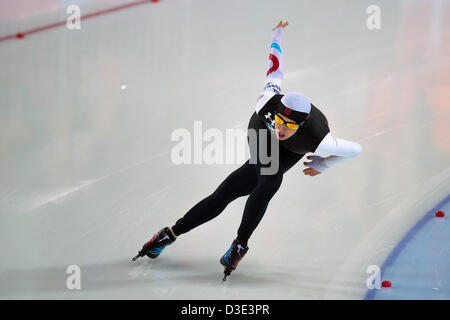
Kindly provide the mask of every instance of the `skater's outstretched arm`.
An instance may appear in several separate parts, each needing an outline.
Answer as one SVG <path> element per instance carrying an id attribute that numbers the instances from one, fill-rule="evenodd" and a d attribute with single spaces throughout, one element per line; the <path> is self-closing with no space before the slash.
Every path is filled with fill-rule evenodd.
<path id="1" fill-rule="evenodd" d="M 329 132 L 319 145 L 312 156 L 306 158 L 313 161 L 303 163 L 309 168 L 304 170 L 305 174 L 311 175 L 316 175 L 337 164 L 346 161 L 355 157 L 362 151 L 361 145 L 355 142 L 333 137 Z M 314 170 L 307 170 L 311 168 Z"/>
<path id="2" fill-rule="evenodd" d="M 280 21 L 276 27 L 272 30 L 271 37 L 271 44 L 268 65 L 266 73 L 266 83 L 263 91 L 258 98 L 256 106 L 256 112 L 259 112 L 262 108 L 275 94 L 281 94 L 281 89 L 283 77 L 282 58 L 282 51 L 281 46 L 282 34 L 283 30 L 289 23 Z"/>

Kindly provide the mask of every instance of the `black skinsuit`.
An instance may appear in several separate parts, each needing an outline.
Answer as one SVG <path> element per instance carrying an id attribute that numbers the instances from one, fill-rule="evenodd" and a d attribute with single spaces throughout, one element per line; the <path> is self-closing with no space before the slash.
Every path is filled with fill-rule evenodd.
<path id="1" fill-rule="evenodd" d="M 239 168 L 230 174 L 218 187 L 214 192 L 191 208 L 172 228 L 176 235 L 182 234 L 216 217 L 224 210 L 227 205 L 238 197 L 249 196 L 246 202 L 241 223 L 238 230 L 237 239 L 241 242 L 246 244 L 251 235 L 263 217 L 270 200 L 280 187 L 284 174 L 308 152 L 314 152 L 324 137 L 328 134 L 329 130 L 327 119 L 318 108 L 312 105 L 309 117 L 293 136 L 285 140 L 279 141 L 278 154 L 272 154 L 270 139 L 276 139 L 275 134 L 272 130 L 273 126 L 273 117 L 283 95 L 277 93 L 262 107 L 258 113 L 254 112 L 250 119 L 248 127 L 249 130 L 261 130 L 266 131 L 265 137 L 256 134 L 256 141 L 249 139 L 249 143 L 256 142 L 257 151 L 263 142 L 267 148 L 267 154 L 271 157 L 278 156 L 278 170 L 273 174 L 261 174 L 261 167 L 269 167 L 271 163 L 263 164 L 255 152 L 250 151 L 250 158 Z"/>

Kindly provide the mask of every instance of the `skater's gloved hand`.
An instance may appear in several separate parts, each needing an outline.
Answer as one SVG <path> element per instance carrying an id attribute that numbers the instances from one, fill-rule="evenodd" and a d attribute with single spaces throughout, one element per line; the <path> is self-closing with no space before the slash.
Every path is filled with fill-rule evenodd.
<path id="1" fill-rule="evenodd" d="M 309 168 L 304 169 L 303 171 L 305 175 L 315 176 L 321 173 L 326 170 L 326 166 L 324 162 L 324 158 L 323 158 L 319 156 L 308 156 L 307 159 L 312 161 L 308 162 L 304 162 L 304 165 L 308 167 Z"/>
<path id="2" fill-rule="evenodd" d="M 284 22 L 280 21 L 275 28 L 272 29 L 272 31 L 274 31 L 278 28 L 281 27 L 283 30 L 288 24 L 288 22 L 287 21 L 283 23 Z"/>
<path id="3" fill-rule="evenodd" d="M 275 28 L 272 29 L 272 33 L 271 33 L 273 42 L 277 42 L 280 46 L 281 45 L 281 41 L 283 29 L 287 27 L 288 23 L 287 21 L 283 23 L 284 22 L 280 21 Z"/>

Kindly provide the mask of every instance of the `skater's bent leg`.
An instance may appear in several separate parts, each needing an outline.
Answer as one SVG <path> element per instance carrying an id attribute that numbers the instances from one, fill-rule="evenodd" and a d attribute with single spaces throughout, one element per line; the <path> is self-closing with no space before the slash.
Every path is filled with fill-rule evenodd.
<path id="1" fill-rule="evenodd" d="M 259 176 L 258 185 L 252 192 L 247 200 L 242 219 L 238 232 L 238 240 L 239 240 L 247 245 L 248 240 L 258 225 L 265 213 L 269 202 L 273 196 L 278 190 L 281 185 L 284 173 L 291 169 L 305 154 L 296 154 L 282 147 L 279 149 L 279 171 L 273 175 L 262 175 L 260 169 L 261 163 L 256 164 L 258 165 L 257 172 Z"/>
<path id="2" fill-rule="evenodd" d="M 281 185 L 284 173 L 291 169 L 305 154 L 296 154 L 282 147 L 279 150 L 279 171 L 273 175 L 262 175 L 260 169 L 261 163 L 256 164 L 258 165 L 257 172 L 259 176 L 259 180 L 257 186 L 250 195 L 246 203 L 242 220 L 238 232 L 238 239 L 242 242 L 246 244 L 248 240 L 258 225 L 265 213 L 269 202 L 273 196 L 278 190 Z"/>
<path id="3" fill-rule="evenodd" d="M 258 182 L 258 177 L 255 166 L 250 164 L 248 161 L 239 168 L 230 174 L 218 187 L 213 193 L 198 203 L 193 207 L 180 219 L 176 223 L 172 228 L 173 231 L 177 236 L 187 232 L 196 227 L 216 217 L 225 209 L 228 204 L 237 198 L 250 194 L 256 186 Z"/>
<path id="4" fill-rule="evenodd" d="M 281 185 L 283 177 L 282 173 L 278 173 L 274 175 L 263 175 L 259 176 L 259 180 L 257 185 L 248 198 L 245 207 L 241 223 L 238 232 L 237 239 L 246 245 L 251 235 L 258 225 L 265 213 L 269 202 L 273 196 L 278 190 Z"/>

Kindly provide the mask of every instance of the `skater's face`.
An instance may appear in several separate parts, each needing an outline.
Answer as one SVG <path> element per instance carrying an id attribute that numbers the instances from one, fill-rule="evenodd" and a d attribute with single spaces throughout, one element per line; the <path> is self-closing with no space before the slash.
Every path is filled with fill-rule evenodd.
<path id="1" fill-rule="evenodd" d="M 284 140 L 289 138 L 295 134 L 298 129 L 291 129 L 286 126 L 286 125 L 278 123 L 279 122 L 275 121 L 275 127 L 276 137 L 280 140 Z M 285 121 L 283 122 L 293 122 L 295 123 L 296 122 L 283 115 L 279 114 L 276 114 Z"/>

